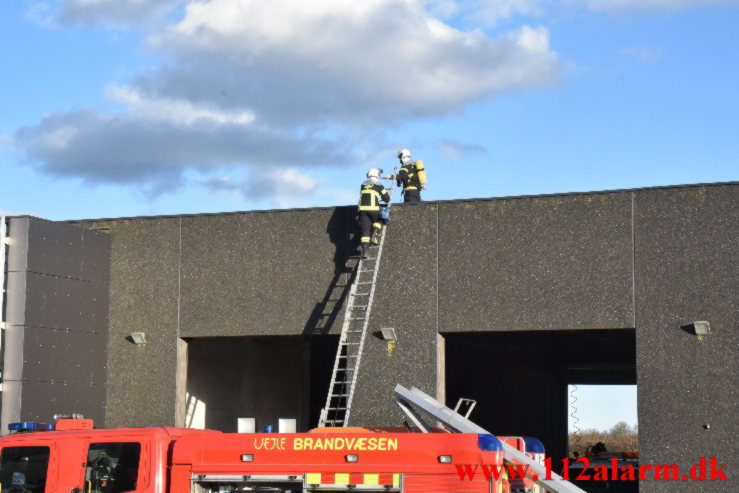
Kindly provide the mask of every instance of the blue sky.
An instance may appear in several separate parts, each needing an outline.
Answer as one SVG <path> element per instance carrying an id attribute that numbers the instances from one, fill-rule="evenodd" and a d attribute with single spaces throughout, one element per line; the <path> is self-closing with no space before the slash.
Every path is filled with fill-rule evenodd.
<path id="1" fill-rule="evenodd" d="M 637 390 L 636 385 L 569 385 L 568 390 L 569 409 L 568 414 L 568 433 L 579 430 L 593 429 L 607 431 L 620 422 L 624 422 L 632 426 L 638 424 L 637 411 Z"/>
<path id="2" fill-rule="evenodd" d="M 357 187 L 369 167 L 393 168 L 397 149 L 406 148 L 425 162 L 429 179 L 425 200 L 557 193 L 738 180 L 739 174 L 739 2 L 695 0 L 370 0 L 359 2 L 332 0 L 215 0 L 196 2 L 173 0 L 20 0 L 0 5 L 0 177 L 0 214 L 30 214 L 54 220 L 354 204 Z"/>

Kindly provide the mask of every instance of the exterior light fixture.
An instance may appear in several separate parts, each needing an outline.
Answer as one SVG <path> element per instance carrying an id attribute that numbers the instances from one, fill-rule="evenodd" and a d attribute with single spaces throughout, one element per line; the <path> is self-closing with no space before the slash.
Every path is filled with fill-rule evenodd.
<path id="1" fill-rule="evenodd" d="M 710 326 L 708 321 L 696 321 L 692 323 L 692 325 L 696 336 L 702 336 L 710 334 Z"/>
<path id="2" fill-rule="evenodd" d="M 397 338 L 396 333 L 394 328 L 382 328 L 381 331 L 382 338 L 387 342 L 387 357 L 389 358 L 391 357 L 397 342 Z"/>
<path id="3" fill-rule="evenodd" d="M 252 454 L 242 454 L 241 457 L 241 461 L 244 462 L 253 462 L 254 460 L 254 455 Z"/>
<path id="4" fill-rule="evenodd" d="M 347 462 L 354 463 L 358 462 L 358 455 L 356 454 L 349 454 L 345 456 L 346 463 Z"/>
<path id="5" fill-rule="evenodd" d="M 133 332 L 129 335 L 133 343 L 137 345 L 142 345 L 147 343 L 146 336 L 147 335 L 143 332 Z"/>
<path id="6" fill-rule="evenodd" d="M 385 341 L 392 342 L 397 341 L 396 333 L 394 328 L 382 328 L 381 331 L 382 337 Z"/>
<path id="7" fill-rule="evenodd" d="M 451 464 L 452 462 L 452 456 L 450 455 L 442 455 L 438 456 L 438 462 L 441 464 Z"/>

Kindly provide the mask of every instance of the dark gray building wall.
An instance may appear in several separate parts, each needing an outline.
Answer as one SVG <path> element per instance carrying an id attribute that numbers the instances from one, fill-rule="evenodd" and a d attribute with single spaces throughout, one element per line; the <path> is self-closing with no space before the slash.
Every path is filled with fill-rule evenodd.
<path id="1" fill-rule="evenodd" d="M 3 430 L 7 431 L 7 423 L 16 420 L 49 422 L 55 413 L 81 413 L 100 421 L 104 418 L 107 359 L 106 345 L 108 328 L 110 236 L 96 231 L 29 217 L 10 218 L 9 233 L 7 302 L 3 381 Z"/>
<path id="2" fill-rule="evenodd" d="M 180 298 L 180 218 L 111 221 L 107 223 L 97 223 L 93 226 L 107 232 L 112 239 L 108 352 L 107 392 L 105 419 L 107 426 L 170 426 L 175 423 L 178 392 L 178 353 Z M 144 332 L 148 342 L 143 345 L 134 345 L 130 339 L 131 332 Z"/>
<path id="3" fill-rule="evenodd" d="M 399 417 L 391 400 L 394 383 L 413 385 L 433 394 L 444 389 L 438 333 L 590 329 L 636 329 L 641 447 L 646 461 L 688 460 L 688 456 L 733 450 L 722 427 L 737 416 L 735 386 L 727 384 L 736 377 L 737 345 L 737 215 L 739 183 L 597 193 L 441 202 L 395 206 L 370 325 L 371 332 L 387 326 L 396 328 L 400 340 L 390 356 L 385 341 L 368 337 L 351 424 L 380 425 Z M 316 308 L 343 278 L 342 269 L 353 249 L 354 207 L 334 208 L 80 222 L 86 227 L 108 227 L 112 239 L 110 327 L 106 414 L 109 425 L 172 425 L 184 387 L 176 375 L 184 360 L 177 348 L 180 338 L 255 335 L 292 335 L 314 333 Z M 716 332 L 699 344 L 679 326 L 700 318 L 708 318 Z M 152 336 L 148 345 L 137 348 L 124 339 L 132 330 L 143 330 Z M 679 429 L 671 424 L 710 420 L 711 432 Z M 561 396 L 553 392 L 540 405 L 562 406 Z M 682 377 L 686 384 L 678 391 L 670 390 Z M 338 333 L 340 312 L 330 332 Z M 736 455 L 723 455 L 736 464 Z"/>
<path id="4" fill-rule="evenodd" d="M 735 185 L 643 191 L 636 195 L 634 212 L 636 228 L 635 260 L 636 264 L 637 358 L 640 458 L 642 463 L 675 464 L 686 470 L 701 457 L 718 457 L 719 463 L 726 464 L 731 483 L 651 482 L 643 491 L 664 492 L 733 491 L 738 485 L 736 469 L 739 464 L 739 394 L 737 383 L 739 372 L 739 210 L 739 188 Z M 683 328 L 697 320 L 708 320 L 712 333 L 701 340 Z"/>
<path id="5" fill-rule="evenodd" d="M 631 207 L 632 194 L 627 192 L 441 203 L 439 210 L 439 329 L 445 331 L 633 328 L 632 282 L 633 270 Z"/>

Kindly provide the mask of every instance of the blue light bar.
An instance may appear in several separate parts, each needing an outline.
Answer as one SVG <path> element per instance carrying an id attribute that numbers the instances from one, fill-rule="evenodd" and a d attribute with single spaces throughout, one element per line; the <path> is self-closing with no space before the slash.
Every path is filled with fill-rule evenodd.
<path id="1" fill-rule="evenodd" d="M 49 424 L 42 423 L 26 422 L 18 422 L 16 423 L 10 423 L 8 426 L 9 431 L 23 432 L 42 431 L 53 431 L 53 425 Z"/>
<path id="2" fill-rule="evenodd" d="M 525 437 L 524 439 L 526 451 L 528 453 L 545 453 L 545 448 L 543 444 L 537 439 L 533 437 Z"/>
<path id="3" fill-rule="evenodd" d="M 478 434 L 478 446 L 481 450 L 488 451 L 499 451 L 503 450 L 502 444 L 498 438 L 493 435 L 487 434 Z"/>

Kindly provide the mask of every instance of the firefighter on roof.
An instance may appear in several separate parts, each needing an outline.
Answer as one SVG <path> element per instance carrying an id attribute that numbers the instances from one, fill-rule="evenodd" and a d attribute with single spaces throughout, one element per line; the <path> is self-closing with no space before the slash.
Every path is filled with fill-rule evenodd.
<path id="1" fill-rule="evenodd" d="M 382 227 L 381 210 L 381 201 L 387 204 L 390 200 L 390 196 L 384 187 L 380 182 L 380 175 L 383 171 L 372 167 L 367 174 L 367 180 L 363 182 L 360 188 L 360 197 L 358 206 L 359 216 L 359 223 L 361 236 L 360 241 L 362 251 L 361 258 L 367 258 L 367 252 L 370 244 L 377 245 L 379 242 L 379 235 Z"/>
<path id="2" fill-rule="evenodd" d="M 404 202 L 421 202 L 421 197 L 420 193 L 426 183 L 426 177 L 423 163 L 421 160 L 411 161 L 411 152 L 407 149 L 402 149 L 397 155 L 402 165 L 397 175 L 397 185 L 403 187 Z"/>

